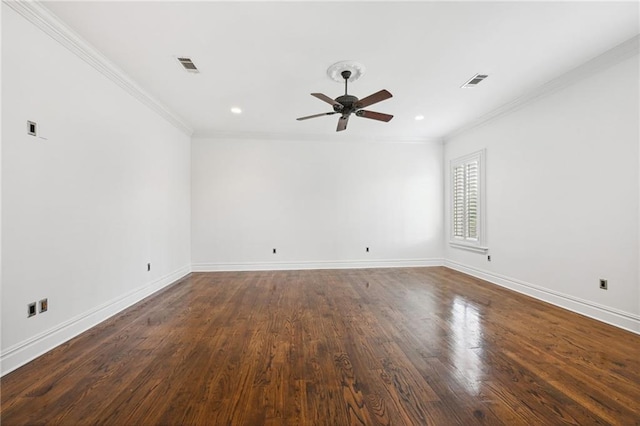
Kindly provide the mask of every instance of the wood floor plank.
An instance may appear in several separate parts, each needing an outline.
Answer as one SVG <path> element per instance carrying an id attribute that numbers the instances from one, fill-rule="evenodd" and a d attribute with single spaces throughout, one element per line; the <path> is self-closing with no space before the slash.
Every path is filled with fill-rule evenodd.
<path id="1" fill-rule="evenodd" d="M 587 424 L 640 425 L 640 336 L 515 293 L 443 267 L 426 268 L 195 273 L 0 379 L 0 422 L 4 425 L 58 424 L 153 425 L 474 425 Z"/>

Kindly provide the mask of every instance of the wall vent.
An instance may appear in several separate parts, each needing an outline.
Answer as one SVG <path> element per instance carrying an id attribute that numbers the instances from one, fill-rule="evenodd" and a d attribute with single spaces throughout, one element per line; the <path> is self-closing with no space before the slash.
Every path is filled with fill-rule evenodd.
<path id="1" fill-rule="evenodd" d="M 177 59 L 186 71 L 193 73 L 199 73 L 199 71 L 191 59 L 187 57 L 178 57 Z"/>
<path id="2" fill-rule="evenodd" d="M 488 77 L 488 75 L 484 74 L 476 74 L 470 79 L 461 86 L 461 88 L 471 88 L 475 87 L 482 81 Z"/>

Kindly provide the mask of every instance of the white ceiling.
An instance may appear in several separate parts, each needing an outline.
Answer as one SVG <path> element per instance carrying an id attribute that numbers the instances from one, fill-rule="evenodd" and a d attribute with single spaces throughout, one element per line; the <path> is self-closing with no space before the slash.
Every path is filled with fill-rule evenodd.
<path id="1" fill-rule="evenodd" d="M 196 135 L 247 134 L 301 137 L 330 135 L 340 138 L 352 136 L 412 140 L 439 138 L 639 34 L 638 2 L 246 2 L 83 2 L 48 2 L 44 5 L 124 71 L 141 86 L 192 126 Z M 308 94 L 319 91 L 334 98 L 343 93 L 343 86 L 328 78 L 325 71 L 334 62 L 351 59 L 366 65 L 366 75 L 351 85 L 348 92 L 361 98 L 384 88 L 395 96 L 367 109 L 396 115 L 389 124 L 352 116 L 347 131 L 336 134 L 337 115 L 298 122 L 294 118 L 332 110 L 330 106 Z M 176 56 L 190 56 L 201 72 L 197 74 L 186 73 L 176 61 Z M 461 90 L 460 86 L 477 72 L 490 75 L 478 88 Z M 244 113 L 236 116 L 229 111 L 232 106 L 242 107 Z M 426 118 L 422 121 L 413 120 L 419 114 Z"/>

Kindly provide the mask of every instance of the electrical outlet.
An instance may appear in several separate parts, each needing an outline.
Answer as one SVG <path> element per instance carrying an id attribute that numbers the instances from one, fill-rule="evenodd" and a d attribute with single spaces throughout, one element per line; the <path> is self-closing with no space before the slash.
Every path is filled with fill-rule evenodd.
<path id="1" fill-rule="evenodd" d="M 46 298 L 39 301 L 39 312 L 42 313 L 47 311 L 48 309 L 48 299 Z"/>
<path id="2" fill-rule="evenodd" d="M 491 262 L 491 255 L 487 255 L 487 261 L 490 262 Z"/>
<path id="3" fill-rule="evenodd" d="M 28 304 L 28 317 L 31 317 L 36 315 L 36 302 L 35 302 Z"/>
<path id="4" fill-rule="evenodd" d="M 367 253 L 371 251 L 370 250 L 369 247 L 366 247 L 366 251 Z"/>
<path id="5" fill-rule="evenodd" d="M 605 279 L 600 279 L 599 282 L 599 288 L 605 290 L 609 289 L 608 288 L 608 281 Z"/>
<path id="6" fill-rule="evenodd" d="M 151 263 L 147 263 L 147 271 L 150 271 L 151 269 Z"/>
<path id="7" fill-rule="evenodd" d="M 27 131 L 29 135 L 36 136 L 37 134 L 37 125 L 36 123 L 31 121 L 27 121 Z"/>
<path id="8" fill-rule="evenodd" d="M 273 248 L 272 251 L 273 254 L 276 254 L 276 248 Z"/>

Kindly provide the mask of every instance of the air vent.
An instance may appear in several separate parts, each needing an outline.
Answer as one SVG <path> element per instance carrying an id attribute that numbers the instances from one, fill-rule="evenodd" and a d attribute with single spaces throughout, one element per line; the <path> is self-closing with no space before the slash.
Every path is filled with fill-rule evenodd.
<path id="1" fill-rule="evenodd" d="M 186 57 L 178 57 L 177 59 L 186 71 L 194 73 L 199 73 L 199 71 L 191 59 Z"/>
<path id="2" fill-rule="evenodd" d="M 461 88 L 471 88 L 475 87 L 482 81 L 488 77 L 488 75 L 480 74 L 479 74 L 474 75 L 474 76 L 461 86 Z"/>

